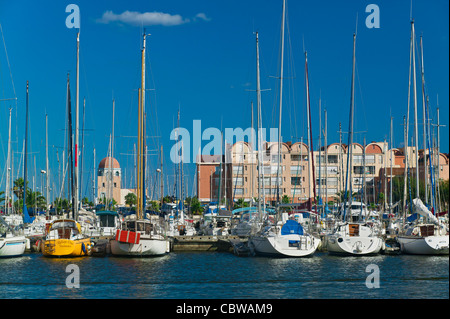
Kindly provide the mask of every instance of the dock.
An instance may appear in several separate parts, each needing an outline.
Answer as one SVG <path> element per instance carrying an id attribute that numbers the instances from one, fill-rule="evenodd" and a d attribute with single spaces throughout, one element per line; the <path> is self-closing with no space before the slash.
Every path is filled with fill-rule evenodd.
<path id="1" fill-rule="evenodd" d="M 234 251 L 230 240 L 236 240 L 240 238 L 237 236 L 222 236 L 204 235 L 202 236 L 177 236 L 173 237 L 172 247 L 171 251 L 211 251 L 230 252 Z"/>

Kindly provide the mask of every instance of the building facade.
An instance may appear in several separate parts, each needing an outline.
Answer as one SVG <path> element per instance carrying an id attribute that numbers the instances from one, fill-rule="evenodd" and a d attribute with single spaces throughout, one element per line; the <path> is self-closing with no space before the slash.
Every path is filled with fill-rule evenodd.
<path id="1" fill-rule="evenodd" d="M 363 193 L 367 201 L 376 202 L 380 193 L 388 194 L 390 190 L 390 181 L 395 177 L 404 175 L 407 156 L 410 172 L 415 172 L 415 147 L 408 147 L 408 155 L 404 149 L 388 148 L 388 142 L 372 142 L 364 146 L 355 142 L 351 145 L 352 159 L 349 158 L 350 149 L 346 144 L 334 143 L 313 152 L 314 162 L 310 162 L 311 155 L 308 146 L 303 143 L 281 143 L 281 156 L 278 152 L 278 143 L 265 143 L 264 149 L 261 153 L 261 174 L 258 180 L 258 151 L 253 149 L 251 144 L 244 142 L 237 142 L 232 145 L 226 145 L 226 156 L 201 156 L 197 162 L 197 192 L 199 200 L 204 203 L 217 201 L 230 203 L 242 199 L 248 202 L 259 197 L 259 191 L 263 200 L 269 204 L 287 196 L 290 202 L 301 203 L 320 197 L 323 202 L 334 201 L 343 193 L 346 186 L 354 193 Z M 447 155 L 441 153 L 439 157 L 439 163 L 433 164 L 435 169 L 439 170 L 439 180 L 449 180 L 449 160 Z M 419 151 L 419 163 L 423 158 L 423 152 Z M 351 169 L 347 170 L 347 165 L 351 165 Z M 281 157 L 280 165 L 277 164 Z"/>

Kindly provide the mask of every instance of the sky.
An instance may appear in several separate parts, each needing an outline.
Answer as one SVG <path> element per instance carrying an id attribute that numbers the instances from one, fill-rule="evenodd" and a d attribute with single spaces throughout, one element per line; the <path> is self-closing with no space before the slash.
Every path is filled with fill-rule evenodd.
<path id="1" fill-rule="evenodd" d="M 138 89 L 140 85 L 140 53 L 143 31 L 151 35 L 147 38 L 146 92 L 147 138 L 150 176 L 155 177 L 159 162 L 159 148 L 164 147 L 165 181 L 173 185 L 174 167 L 169 153 L 175 142 L 169 137 L 177 122 L 177 112 L 180 111 L 180 126 L 192 133 L 194 120 L 201 120 L 202 131 L 210 127 L 221 129 L 251 127 L 251 104 L 256 105 L 256 62 L 255 31 L 259 34 L 263 127 L 270 128 L 278 127 L 282 0 L 247 0 L 209 1 L 205 0 L 97 1 L 12 1 L 0 0 L 0 22 L 2 29 L 0 51 L 0 153 L 1 191 L 5 188 L 9 108 L 12 113 L 12 148 L 14 159 L 14 176 L 23 176 L 20 159 L 25 131 L 26 81 L 29 81 L 29 133 L 28 161 L 30 186 L 35 175 L 35 187 L 41 187 L 42 176 L 39 172 L 45 168 L 45 115 L 48 113 L 49 157 L 52 187 L 56 193 L 61 176 L 62 153 L 67 144 L 66 81 L 69 73 L 73 111 L 75 115 L 76 69 L 76 33 L 80 30 L 80 131 L 84 121 L 84 148 L 82 196 L 92 197 L 92 180 L 94 171 L 101 159 L 107 156 L 110 137 L 113 127 L 113 98 L 115 102 L 114 115 L 114 156 L 120 162 L 125 187 L 133 187 L 134 171 L 133 155 L 137 132 Z M 449 145 L 448 121 L 449 115 L 449 4 L 448 0 L 301 1 L 287 0 L 283 79 L 282 131 L 283 141 L 306 141 L 307 131 L 305 93 L 304 51 L 307 50 L 314 150 L 319 146 L 319 116 L 327 112 L 328 144 L 339 141 L 339 122 L 344 132 L 348 131 L 351 88 L 353 32 L 357 32 L 356 51 L 354 142 L 389 141 L 390 118 L 393 117 L 394 147 L 403 147 L 403 118 L 407 112 L 411 15 L 414 19 L 417 41 L 423 35 L 425 88 L 430 102 L 430 116 L 436 124 L 436 108 L 439 103 L 441 130 L 441 151 L 448 153 Z M 80 29 L 66 27 L 66 18 L 72 13 L 65 10 L 69 4 L 76 4 L 80 11 Z M 365 11 L 370 3 L 379 7 L 379 28 L 367 28 L 366 18 L 373 13 Z M 188 195 L 193 195 L 195 164 L 185 164 Z M 421 82 L 417 55 L 418 121 L 422 121 Z M 166 184 L 165 194 L 172 194 Z M 202 148 L 210 141 L 202 141 Z M 420 144 L 422 129 L 419 125 Z M 411 129 L 413 116 L 411 103 Z"/>

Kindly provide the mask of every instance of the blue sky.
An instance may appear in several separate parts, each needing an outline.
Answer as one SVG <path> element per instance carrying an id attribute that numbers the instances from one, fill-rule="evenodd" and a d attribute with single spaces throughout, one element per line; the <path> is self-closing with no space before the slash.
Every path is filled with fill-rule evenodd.
<path id="1" fill-rule="evenodd" d="M 71 82 L 72 105 L 75 106 L 76 30 L 65 26 L 67 4 L 79 5 L 81 17 L 80 54 L 80 115 L 86 97 L 84 180 L 92 179 L 93 168 L 106 156 L 112 127 L 112 99 L 115 98 L 115 138 L 114 155 L 125 170 L 126 186 L 130 187 L 133 170 L 133 147 L 137 130 L 137 89 L 140 84 L 140 51 L 143 26 L 150 35 L 147 42 L 147 89 L 147 130 L 149 150 L 156 150 L 163 144 L 166 174 L 173 175 L 169 154 L 174 142 L 170 140 L 170 133 L 176 124 L 177 110 L 181 110 L 181 126 L 191 131 L 193 120 L 202 120 L 202 128 L 248 128 L 251 124 L 251 102 L 256 100 L 255 31 L 260 32 L 261 88 L 271 90 L 262 93 L 263 123 L 265 127 L 278 127 L 279 80 L 280 48 L 281 0 L 229 0 L 224 2 L 200 0 L 116 1 L 0 1 L 0 20 L 10 65 L 9 69 L 2 42 L 0 53 L 0 100 L 17 96 L 17 102 L 0 101 L 0 165 L 2 177 L 1 190 L 5 187 L 4 175 L 8 133 L 8 108 L 13 107 L 13 152 L 21 152 L 24 133 L 26 80 L 30 82 L 30 119 L 29 176 L 34 174 L 34 157 L 37 172 L 45 168 L 45 113 L 49 120 L 50 165 L 54 174 L 58 170 L 57 151 L 61 161 L 65 141 L 66 111 L 66 78 L 69 71 Z M 402 147 L 403 140 L 403 117 L 406 113 L 408 80 L 411 0 L 389 1 L 299 1 L 287 0 L 287 29 L 286 29 L 282 135 L 284 141 L 298 141 L 302 135 L 306 139 L 304 67 L 304 48 L 308 51 L 313 133 L 317 150 L 319 117 L 318 108 L 319 96 L 328 114 L 328 143 L 338 142 L 338 126 L 340 121 L 345 132 L 348 128 L 350 97 L 352 50 L 352 36 L 357 24 L 355 112 L 355 132 L 354 142 L 362 143 L 365 134 L 367 142 L 389 139 L 390 115 L 394 118 L 394 146 Z M 441 123 L 448 126 L 441 129 L 441 150 L 448 153 L 449 83 L 449 4 L 447 0 L 438 1 L 412 0 L 412 8 L 417 37 L 423 35 L 426 90 L 430 96 L 431 116 L 435 121 L 438 95 Z M 365 26 L 366 6 L 371 3 L 378 4 L 380 11 L 380 29 L 370 29 Z M 184 167 L 189 176 L 188 190 L 190 195 L 195 167 L 191 164 Z M 155 171 L 159 157 L 150 155 L 151 171 Z M 418 76 L 419 119 L 422 119 L 420 85 Z M 82 184 L 83 195 L 90 196 L 90 184 Z M 92 162 L 94 146 L 96 151 L 96 165 Z M 14 153 L 17 170 L 19 154 Z"/>

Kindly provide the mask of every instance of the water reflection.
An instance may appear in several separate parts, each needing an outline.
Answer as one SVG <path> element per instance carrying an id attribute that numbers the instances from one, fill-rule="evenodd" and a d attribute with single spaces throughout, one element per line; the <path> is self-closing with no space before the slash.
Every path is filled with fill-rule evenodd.
<path id="1" fill-rule="evenodd" d="M 448 298 L 449 277 L 448 272 L 449 261 L 447 257 L 408 256 L 404 255 L 396 256 L 344 257 L 318 253 L 308 258 L 290 258 L 238 257 L 228 253 L 209 252 L 205 253 L 175 252 L 162 257 L 146 258 L 121 258 L 109 256 L 102 258 L 87 257 L 75 258 L 46 258 L 39 254 L 32 254 L 13 259 L 0 259 L 0 298 L 163 298 L 192 299 L 249 298 L 260 299 L 283 298 L 295 299 L 316 298 Z M 364 283 L 369 274 L 365 269 L 372 264 L 378 265 L 380 272 L 380 289 L 368 289 Z M 76 264 L 80 271 L 80 288 L 68 288 L 65 284 L 67 276 L 66 267 L 71 264 Z"/>

